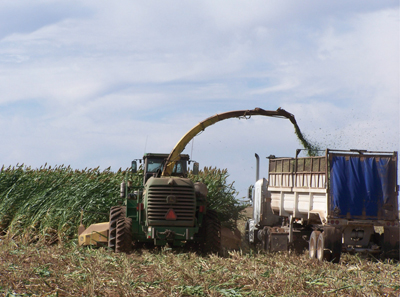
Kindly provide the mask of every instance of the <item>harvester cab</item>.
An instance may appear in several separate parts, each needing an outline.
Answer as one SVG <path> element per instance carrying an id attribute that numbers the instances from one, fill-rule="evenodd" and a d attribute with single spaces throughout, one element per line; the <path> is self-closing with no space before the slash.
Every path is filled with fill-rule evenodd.
<path id="1" fill-rule="evenodd" d="M 143 158 L 144 168 L 144 175 L 143 184 L 144 186 L 150 177 L 160 177 L 164 167 L 167 159 L 169 155 L 167 154 L 146 153 Z M 187 177 L 188 171 L 188 162 L 190 164 L 189 155 L 180 155 L 180 161 L 176 162 L 173 170 L 170 176 Z M 137 161 L 135 160 L 131 162 L 133 164 L 132 168 L 132 172 L 135 174 L 137 166 Z"/>

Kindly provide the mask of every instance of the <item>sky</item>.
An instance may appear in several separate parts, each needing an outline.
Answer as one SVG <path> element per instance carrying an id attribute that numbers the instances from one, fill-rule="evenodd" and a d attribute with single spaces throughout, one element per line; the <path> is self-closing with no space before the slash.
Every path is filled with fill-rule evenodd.
<path id="1" fill-rule="evenodd" d="M 385 151 L 399 151 L 399 80 L 399 0 L 352 0 L 322 1 L 318 0 L 190 1 L 99 1 L 1 0 L 0 6 L 0 163 L 6 166 L 23 163 L 34 168 L 44 165 L 69 165 L 75 169 L 94 168 L 117 170 L 129 167 L 131 160 L 141 158 L 145 152 L 169 153 L 182 136 L 198 123 L 211 116 L 228 111 L 261 108 L 272 111 L 280 107 L 293 114 L 306 137 L 323 149 L 361 149 Z M 292 124 L 285 119 L 254 116 L 249 119 L 228 119 L 209 127 L 189 143 L 184 151 L 202 166 L 226 168 L 240 198 L 246 195 L 248 186 L 255 182 L 255 152 L 261 157 L 261 176 L 267 177 L 267 155 L 292 156 L 301 145 L 295 136 Z"/>

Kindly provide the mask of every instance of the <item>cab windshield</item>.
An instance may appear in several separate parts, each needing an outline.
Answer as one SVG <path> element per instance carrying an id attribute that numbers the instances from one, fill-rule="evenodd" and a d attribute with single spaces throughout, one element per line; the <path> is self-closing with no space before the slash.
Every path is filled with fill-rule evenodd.
<path id="1" fill-rule="evenodd" d="M 157 173 L 158 170 L 163 170 L 163 165 L 164 159 L 148 159 L 147 162 L 147 173 Z M 173 174 L 183 174 L 184 172 L 184 168 L 182 164 L 183 161 L 178 161 L 175 165 L 173 170 Z"/>

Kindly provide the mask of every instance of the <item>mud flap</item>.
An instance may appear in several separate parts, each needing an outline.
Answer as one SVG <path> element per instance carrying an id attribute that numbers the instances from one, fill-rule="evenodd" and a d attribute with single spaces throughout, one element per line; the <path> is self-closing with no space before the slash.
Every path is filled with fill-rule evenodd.
<path id="1" fill-rule="evenodd" d="M 264 249 L 271 252 L 283 251 L 287 251 L 288 249 L 288 232 L 282 228 L 274 227 L 264 227 L 264 228 L 261 235 L 263 238 L 262 243 L 263 241 L 263 249 Z"/>
<path id="2" fill-rule="evenodd" d="M 400 253 L 399 245 L 400 233 L 400 227 L 395 226 L 397 227 L 386 227 L 384 228 L 383 239 L 382 252 L 383 250 L 383 256 L 386 257 L 398 259 L 400 258 L 399 252 Z"/>

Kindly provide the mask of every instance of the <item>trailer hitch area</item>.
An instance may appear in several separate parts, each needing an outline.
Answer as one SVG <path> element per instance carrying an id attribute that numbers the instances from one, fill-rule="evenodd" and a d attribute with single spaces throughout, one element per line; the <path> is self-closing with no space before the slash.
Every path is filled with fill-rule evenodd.
<path id="1" fill-rule="evenodd" d="M 156 232 L 158 240 L 159 239 L 160 239 L 158 235 L 164 235 L 166 240 L 173 240 L 175 237 L 175 235 L 181 236 L 185 236 L 185 234 L 179 234 L 172 230 L 168 229 L 167 229 L 163 232 L 158 232 L 158 231 Z"/>
<path id="2" fill-rule="evenodd" d="M 350 237 L 352 241 L 359 241 L 363 239 L 364 237 L 364 230 L 362 229 L 353 229 L 351 232 Z"/>

